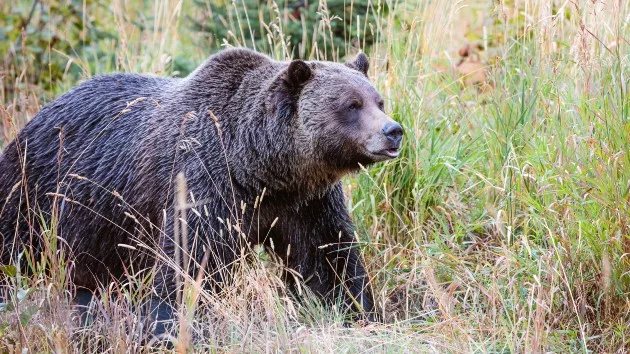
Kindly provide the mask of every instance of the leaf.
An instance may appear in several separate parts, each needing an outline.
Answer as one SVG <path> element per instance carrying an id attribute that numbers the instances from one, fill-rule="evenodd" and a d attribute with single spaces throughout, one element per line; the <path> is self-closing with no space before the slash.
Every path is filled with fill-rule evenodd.
<path id="1" fill-rule="evenodd" d="M 17 269 L 15 265 L 0 265 L 0 272 L 12 278 L 16 276 L 17 274 Z"/>
<path id="2" fill-rule="evenodd" d="M 38 312 L 39 308 L 39 307 L 33 305 L 26 307 L 26 310 L 20 313 L 20 322 L 22 326 L 26 326 L 30 321 L 33 316 L 34 315 Z"/>
<path id="3" fill-rule="evenodd" d="M 0 312 L 10 312 L 14 310 L 15 308 L 12 302 L 9 301 L 7 302 L 0 303 Z"/>

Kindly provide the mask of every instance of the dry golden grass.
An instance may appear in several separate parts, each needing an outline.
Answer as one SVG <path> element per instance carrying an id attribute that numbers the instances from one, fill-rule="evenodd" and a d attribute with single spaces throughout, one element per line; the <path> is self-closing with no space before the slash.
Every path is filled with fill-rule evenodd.
<path id="1" fill-rule="evenodd" d="M 401 159 L 371 168 L 344 181 L 364 254 L 384 323 L 345 328 L 339 311 L 322 306 L 304 290 L 304 301 L 296 301 L 279 279 L 275 260 L 257 248 L 238 265 L 233 282 L 217 295 L 202 290 L 199 279 L 180 277 L 183 285 L 175 350 L 203 352 L 627 352 L 630 348 L 629 258 L 630 104 L 630 3 L 626 1 L 555 0 L 461 1 L 436 0 L 389 3 L 390 11 L 383 16 L 371 53 L 370 76 L 386 99 L 387 111 L 404 125 L 407 134 Z M 50 273 L 11 277 L 11 299 L 0 312 L 0 352 L 149 352 L 166 348 L 155 348 L 137 317 L 138 309 L 151 290 L 149 278 L 138 276 L 102 289 L 102 301 L 93 302 L 98 316 L 89 328 L 80 328 L 69 303 L 73 289 L 65 277 L 72 261 L 48 254 Z M 181 1 L 157 1 L 151 11 L 155 20 L 148 22 L 145 8 L 114 0 L 111 11 L 121 42 L 110 49 L 117 52 L 115 70 L 166 74 L 174 53 L 184 52 L 199 63 L 209 52 L 192 46 L 182 22 L 191 9 Z M 23 80 L 30 67 L 24 64 L 13 78 L 3 76 L 2 89 L 10 82 L 18 88 L 12 97 L 3 96 L 0 114 L 4 143 L 40 109 L 42 89 Z M 288 51 L 280 22 L 268 25 L 274 58 L 286 58 Z M 104 72 L 90 69 L 90 59 L 66 55 L 89 76 Z M 235 17 L 230 44 L 248 44 L 246 31 L 240 31 Z M 334 19 L 327 17 L 320 26 L 324 32 Z M 75 83 L 59 82 L 60 92 Z"/>

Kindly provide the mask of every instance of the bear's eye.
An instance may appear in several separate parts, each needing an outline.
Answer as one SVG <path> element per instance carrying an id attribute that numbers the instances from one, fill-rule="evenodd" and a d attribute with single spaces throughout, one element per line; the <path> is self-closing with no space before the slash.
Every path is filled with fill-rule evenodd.
<path id="1" fill-rule="evenodd" d="M 384 100 L 383 102 L 382 100 L 378 102 L 378 108 L 382 111 L 384 111 Z"/>
<path id="2" fill-rule="evenodd" d="M 352 111 L 360 109 L 361 106 L 360 105 L 358 102 L 355 102 L 351 103 L 348 107 L 348 109 Z"/>

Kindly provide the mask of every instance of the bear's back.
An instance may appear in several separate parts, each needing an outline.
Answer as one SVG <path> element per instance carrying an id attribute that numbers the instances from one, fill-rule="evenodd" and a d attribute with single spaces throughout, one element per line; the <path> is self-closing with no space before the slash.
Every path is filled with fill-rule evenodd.
<path id="1" fill-rule="evenodd" d="M 157 127 L 164 126 L 162 122 L 155 122 L 161 101 L 169 95 L 169 90 L 177 81 L 172 79 L 157 78 L 133 74 L 110 74 L 96 77 L 79 85 L 46 106 L 27 124 L 14 141 L 7 146 L 0 161 L 0 168 L 9 172 L 9 166 L 18 167 L 21 161 L 25 161 L 29 179 L 41 186 L 57 182 L 57 178 L 51 178 L 51 173 L 66 172 L 71 168 L 73 174 L 80 174 L 105 165 L 123 167 L 132 160 L 140 145 Z M 127 145 L 126 149 L 120 149 L 121 145 Z M 2 185 L 0 194 L 6 190 Z M 111 161 L 119 160 L 116 164 Z"/>
<path id="2" fill-rule="evenodd" d="M 81 84 L 47 105 L 34 117 L 0 155 L 0 237 L 4 246 L 3 261 L 9 256 L 6 247 L 15 234 L 22 239 L 30 234 L 28 224 L 37 228 L 38 215 L 50 215 L 54 194 L 66 195 L 67 201 L 62 203 L 59 229 L 70 244 L 85 243 L 84 249 L 93 249 L 103 242 L 97 235 L 112 235 L 107 229 L 115 230 L 120 226 L 133 230 L 134 226 L 124 219 L 124 211 L 139 217 L 157 213 L 157 203 L 147 203 L 146 198 L 159 198 L 155 179 L 160 177 L 151 171 L 164 165 L 153 163 L 164 159 L 154 154 L 170 152 L 147 141 L 157 134 L 167 142 L 171 126 L 159 120 L 163 102 L 168 105 L 170 93 L 180 80 L 129 74 L 110 74 L 96 77 Z M 157 194 L 136 193 L 138 185 L 154 186 Z M 115 199 L 117 194 L 129 197 L 123 202 Z M 124 237 L 110 240 L 110 242 L 125 242 Z M 24 220 L 30 214 L 31 220 Z M 27 207 L 31 212 L 25 214 Z"/>

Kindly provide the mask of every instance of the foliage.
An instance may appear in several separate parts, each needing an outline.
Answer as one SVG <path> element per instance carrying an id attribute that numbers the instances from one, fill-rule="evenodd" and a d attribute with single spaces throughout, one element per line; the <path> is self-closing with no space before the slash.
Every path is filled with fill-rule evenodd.
<path id="1" fill-rule="evenodd" d="M 76 81 L 84 71 L 79 65 L 72 65 L 72 57 L 100 57 L 104 56 L 95 45 L 104 39 L 115 39 L 110 29 L 103 25 L 100 19 L 85 12 L 86 8 L 96 6 L 98 0 L 63 0 L 41 1 L 35 0 L 29 3 L 22 1 L 10 1 L 0 6 L 4 8 L 0 15 L 0 56 L 3 61 L 3 70 L 9 81 L 3 85 L 5 95 L 11 97 L 16 83 L 12 79 L 18 78 L 23 71 L 27 78 L 17 83 L 22 85 L 26 83 L 37 84 L 46 90 L 51 90 L 65 75 Z"/>
<path id="2" fill-rule="evenodd" d="M 289 57 L 332 59 L 342 58 L 349 52 L 355 51 L 359 48 L 368 49 L 375 39 L 376 32 L 380 26 L 379 19 L 387 13 L 387 7 L 385 3 L 362 0 L 351 1 L 347 0 L 312 1 L 304 0 L 283 0 L 275 2 L 259 0 L 245 0 L 238 2 L 207 0 L 195 0 L 195 18 L 191 18 L 192 31 L 201 33 L 200 42 L 211 48 L 219 48 L 224 39 L 265 52 L 275 52 L 279 49 Z"/>

